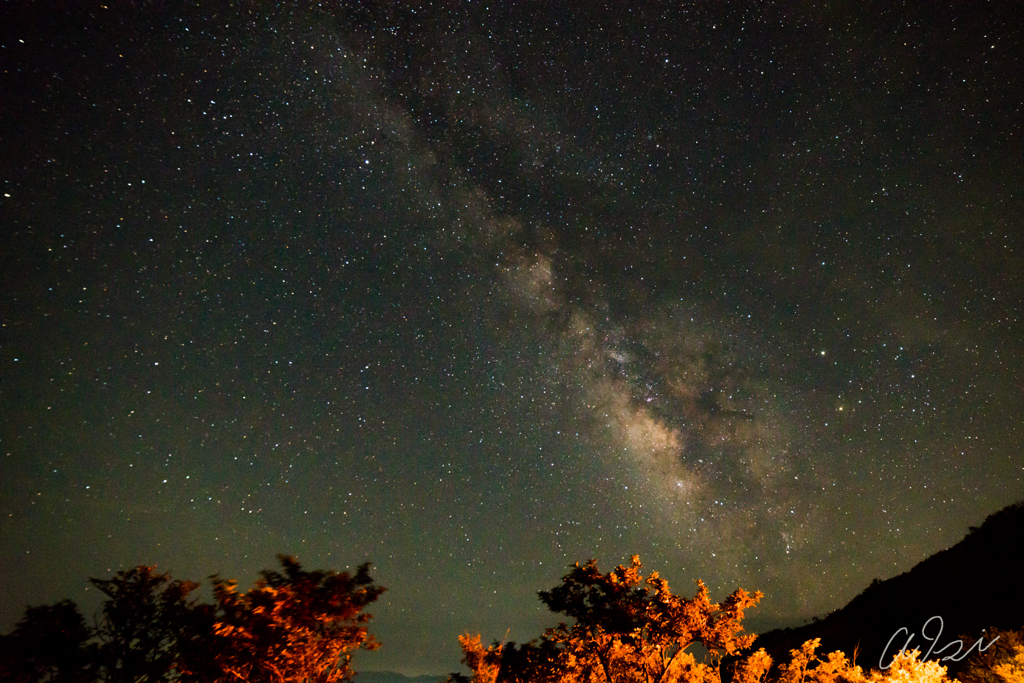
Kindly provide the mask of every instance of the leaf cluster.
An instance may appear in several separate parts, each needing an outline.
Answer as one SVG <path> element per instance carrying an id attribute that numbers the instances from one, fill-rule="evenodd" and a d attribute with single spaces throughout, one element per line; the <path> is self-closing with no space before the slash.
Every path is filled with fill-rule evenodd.
<path id="1" fill-rule="evenodd" d="M 264 571 L 255 587 L 246 593 L 238 593 L 235 581 L 214 580 L 214 592 L 220 615 L 213 628 L 218 642 L 223 643 L 216 661 L 221 671 L 233 680 L 270 683 L 297 680 L 314 680 L 329 683 L 351 679 L 351 651 L 357 648 L 376 649 L 379 645 L 365 625 L 371 617 L 362 610 L 378 598 L 384 589 L 373 584 L 369 574 L 369 565 L 362 565 L 354 576 L 323 571 L 305 572 L 294 558 L 281 557 L 283 573 Z"/>

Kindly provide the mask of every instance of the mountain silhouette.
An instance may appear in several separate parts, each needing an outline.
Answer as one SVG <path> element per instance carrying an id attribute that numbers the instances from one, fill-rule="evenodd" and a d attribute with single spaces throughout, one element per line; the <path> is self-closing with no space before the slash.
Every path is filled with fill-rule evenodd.
<path id="1" fill-rule="evenodd" d="M 357 671 L 354 679 L 355 683 L 438 683 L 447 679 L 447 675 L 432 675 L 408 676 L 392 671 Z"/>
<path id="2" fill-rule="evenodd" d="M 1024 592 L 1021 585 L 1024 563 L 1024 500 L 991 514 L 979 528 L 973 526 L 962 541 L 925 559 L 909 571 L 884 581 L 876 580 L 843 608 L 803 626 L 770 631 L 759 636 L 753 647 L 766 649 L 776 664 L 789 661 L 789 652 L 809 640 L 820 637 L 819 656 L 839 649 L 865 669 L 886 667 L 912 636 L 908 649 L 919 649 L 924 657 L 932 646 L 932 660 L 957 655 L 957 639 L 962 638 L 964 653 L 974 644 L 987 628 L 1018 629 L 1024 625 Z M 986 637 L 981 648 L 992 639 Z"/>

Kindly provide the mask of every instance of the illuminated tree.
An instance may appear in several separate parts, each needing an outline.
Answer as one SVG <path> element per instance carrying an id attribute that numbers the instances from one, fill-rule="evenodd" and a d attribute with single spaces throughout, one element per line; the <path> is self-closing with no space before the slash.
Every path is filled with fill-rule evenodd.
<path id="1" fill-rule="evenodd" d="M 482 647 L 478 636 L 462 636 L 463 662 L 473 671 L 473 683 L 500 683 L 516 681 L 576 681 L 582 683 L 618 683 L 622 682 L 669 683 L 677 681 L 717 683 L 720 679 L 719 667 L 723 657 L 736 654 L 751 645 L 755 636 L 739 636 L 744 610 L 757 604 L 762 594 L 737 590 L 721 603 L 711 603 L 706 586 L 699 581 L 697 594 L 691 600 L 674 595 L 667 582 L 654 572 L 644 578 L 639 558 L 634 555 L 629 566 L 619 566 L 607 575 L 600 572 L 595 562 L 574 565 L 558 587 L 540 593 L 541 600 L 555 613 L 567 615 L 574 621 L 548 629 L 537 644 Z M 701 645 L 706 655 L 699 662 L 689 650 L 695 644 Z M 753 676 L 756 665 L 746 673 Z"/>
<path id="2" fill-rule="evenodd" d="M 463 651 L 463 663 L 473 672 L 472 683 L 496 683 L 501 666 L 503 646 L 497 644 L 487 647 L 483 646 L 479 635 L 464 634 L 458 637 Z M 465 679 L 456 673 L 451 680 L 457 682 Z"/>
<path id="3" fill-rule="evenodd" d="M 1024 683 L 1024 648 L 1018 647 L 1015 652 L 1012 658 L 995 666 L 994 671 L 1002 679 L 1004 683 Z"/>
<path id="4" fill-rule="evenodd" d="M 291 681 L 326 683 L 350 680 L 353 674 L 349 664 L 354 649 L 376 649 L 378 644 L 365 627 L 371 616 L 362 610 L 376 600 L 385 589 L 372 583 L 368 564 L 361 565 L 355 575 L 325 571 L 305 572 L 295 558 L 280 556 L 283 572 L 264 571 L 255 587 L 246 593 L 237 593 L 235 581 L 214 580 L 214 592 L 219 615 L 215 625 L 214 658 L 222 680 L 255 683 L 283 683 Z"/>
<path id="5" fill-rule="evenodd" d="M 733 664 L 732 670 L 731 683 L 766 683 L 772 660 L 763 648 L 744 657 L 737 659 Z"/>
<path id="6" fill-rule="evenodd" d="M 885 670 L 872 670 L 867 678 L 868 683 L 956 683 L 947 677 L 947 668 L 936 661 L 932 660 L 923 661 L 919 659 L 920 652 L 914 649 L 894 658 L 891 666 Z"/>
<path id="7" fill-rule="evenodd" d="M 844 653 L 838 651 L 830 653 L 825 659 L 817 658 L 815 653 L 820 644 L 820 638 L 805 642 L 800 649 L 790 651 L 790 661 L 780 666 L 780 674 L 774 683 L 866 683 L 862 668 L 849 662 Z"/>
<path id="8" fill-rule="evenodd" d="M 916 650 L 906 652 L 894 658 L 890 666 L 883 670 L 875 669 L 865 673 L 862 668 L 851 663 L 842 652 L 832 652 L 823 659 L 815 656 L 815 651 L 820 644 L 819 638 L 804 643 L 799 650 L 792 650 L 790 662 L 780 667 L 780 674 L 774 683 L 958 683 L 948 677 L 946 667 L 933 660 L 925 661 L 919 660 L 920 652 Z"/>
<path id="9" fill-rule="evenodd" d="M 472 679 L 453 674 L 451 682 L 488 683 L 722 683 L 722 668 L 727 669 L 729 683 L 956 683 L 938 661 L 921 661 L 916 650 L 897 657 L 888 669 L 865 672 L 837 651 L 821 658 L 815 654 L 821 640 L 815 639 L 790 652 L 790 660 L 772 674 L 772 658 L 762 649 L 750 652 L 755 635 L 741 635 L 744 610 L 757 604 L 762 595 L 738 589 L 721 603 L 711 603 L 706 586 L 699 581 L 696 595 L 690 599 L 673 595 L 667 582 L 655 572 L 643 577 L 640 560 L 634 556 L 629 566 L 620 566 L 606 575 L 599 571 L 594 561 L 575 565 L 555 589 L 540 592 L 541 600 L 554 612 L 568 616 L 573 621 L 547 629 L 541 639 L 518 647 L 514 643 L 483 646 L 478 635 L 460 636 L 464 664 L 472 671 Z M 971 683 L 1024 683 L 1024 655 L 1016 651 L 1000 659 L 995 679 L 980 680 Z M 699 662 L 690 648 L 696 644 L 705 653 Z"/>
<path id="10" fill-rule="evenodd" d="M 964 683 L 1024 683 L 1024 630 L 1005 630 L 992 628 L 982 636 L 987 644 L 984 650 L 975 652 L 965 660 L 962 670 L 958 673 L 957 678 Z"/>

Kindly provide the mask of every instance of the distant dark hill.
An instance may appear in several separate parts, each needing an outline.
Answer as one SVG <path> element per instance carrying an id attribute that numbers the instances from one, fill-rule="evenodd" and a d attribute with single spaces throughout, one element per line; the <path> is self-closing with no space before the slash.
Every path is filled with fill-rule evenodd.
<path id="1" fill-rule="evenodd" d="M 435 683 L 446 680 L 447 675 L 424 675 L 413 677 L 405 676 L 399 673 L 390 671 L 362 671 L 357 673 L 354 679 L 354 683 Z"/>
<path id="2" fill-rule="evenodd" d="M 776 663 L 789 660 L 789 651 L 814 638 L 821 638 L 820 654 L 841 650 L 852 658 L 856 649 L 856 663 L 867 669 L 878 668 L 884 649 L 887 665 L 906 641 L 909 634 L 916 634 L 909 649 L 917 648 L 926 653 L 931 643 L 921 637 L 923 624 L 933 616 L 940 616 L 944 623 L 935 651 L 962 635 L 971 635 L 970 640 L 964 640 L 965 649 L 973 643 L 984 628 L 1020 629 L 1024 622 L 1024 500 L 988 516 L 980 528 L 971 527 L 971 531 L 961 542 L 922 561 L 908 572 L 884 581 L 875 581 L 847 605 L 822 619 L 800 627 L 776 630 L 760 635 L 753 647 L 764 647 Z M 886 650 L 887 643 L 901 626 L 909 630 L 892 640 L 893 645 Z M 939 625 L 938 619 L 928 626 L 928 635 L 934 637 Z M 956 654 L 954 647 L 944 652 L 942 656 Z"/>

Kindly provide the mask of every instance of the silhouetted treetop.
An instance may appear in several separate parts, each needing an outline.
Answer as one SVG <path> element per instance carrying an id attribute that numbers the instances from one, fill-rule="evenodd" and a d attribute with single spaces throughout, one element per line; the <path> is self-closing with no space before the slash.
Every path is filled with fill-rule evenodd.
<path id="1" fill-rule="evenodd" d="M 176 580 L 148 565 L 117 572 L 111 579 L 90 579 L 105 597 L 94 628 L 89 629 L 74 603 L 66 600 L 51 606 L 29 607 L 12 634 L 0 638 L 0 680 L 18 683 L 54 682 L 75 683 L 155 683 L 163 681 L 278 683 L 334 683 L 352 679 L 351 654 L 354 649 L 374 649 L 379 645 L 365 626 L 372 617 L 364 611 L 385 589 L 372 581 L 369 564 L 361 565 L 355 574 L 321 570 L 305 571 L 294 557 L 280 556 L 281 571 L 264 570 L 252 590 L 239 593 L 236 582 L 213 577 L 214 604 L 202 603 L 192 597 L 199 585 L 193 582 Z"/>
<path id="2" fill-rule="evenodd" d="M 26 683 L 30 681 L 48 681 L 70 683 L 89 681 L 92 677 L 89 666 L 94 650 L 87 644 L 92 634 L 75 603 L 68 599 L 51 605 L 28 607 L 12 633 L 0 638 L 0 680 L 16 683 Z"/>

